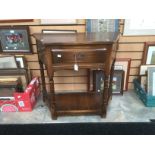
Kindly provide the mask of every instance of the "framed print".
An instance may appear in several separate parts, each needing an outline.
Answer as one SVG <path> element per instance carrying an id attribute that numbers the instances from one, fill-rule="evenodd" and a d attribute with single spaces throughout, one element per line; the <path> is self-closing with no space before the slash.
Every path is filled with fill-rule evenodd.
<path id="1" fill-rule="evenodd" d="M 125 19 L 124 26 L 124 30 L 123 35 L 130 35 L 128 36 L 137 35 L 155 35 L 155 19 L 151 19 L 153 18 L 149 19 Z"/>
<path id="2" fill-rule="evenodd" d="M 130 70 L 131 60 L 130 58 L 117 58 L 115 62 L 115 67 L 114 65 L 115 70 L 124 70 L 124 83 L 123 90 L 127 91 L 128 89 L 128 84 L 129 74 Z"/>
<path id="3" fill-rule="evenodd" d="M 49 25 L 47 24 L 51 25 L 55 25 L 62 24 L 60 25 L 67 24 L 76 24 L 77 23 L 76 19 L 41 19 L 41 24 L 43 24 L 47 25 L 45 24 Z"/>
<path id="4" fill-rule="evenodd" d="M 24 56 L 15 56 L 15 59 L 17 63 L 19 69 L 20 68 L 27 68 L 27 64 Z"/>
<path id="5" fill-rule="evenodd" d="M 119 32 L 119 19 L 86 19 L 86 31 L 89 32 Z"/>
<path id="6" fill-rule="evenodd" d="M 112 93 L 115 94 L 119 94 L 123 95 L 123 91 L 124 79 L 124 71 L 122 70 L 114 70 L 114 72 L 112 84 Z"/>
<path id="7" fill-rule="evenodd" d="M 27 53 L 28 54 L 32 53 L 31 43 L 30 42 L 29 27 L 27 26 L 0 26 L 0 43 L 1 41 L 0 48 L 1 52 L 6 53 L 10 53 L 8 54 L 14 53 L 23 54 Z"/>
<path id="8" fill-rule="evenodd" d="M 141 64 L 140 69 L 139 75 L 147 75 L 148 67 L 155 67 L 155 65 L 142 65 Z"/>
<path id="9" fill-rule="evenodd" d="M 143 56 L 142 60 L 142 64 L 154 65 L 153 64 L 155 65 L 155 42 L 145 42 Z"/>
<path id="10" fill-rule="evenodd" d="M 6 69 L 13 68 L 11 69 L 15 68 L 18 68 L 17 65 L 16 61 L 14 56 L 0 56 L 0 69 Z"/>
<path id="11" fill-rule="evenodd" d="M 155 68 L 153 67 L 148 67 L 148 78 L 147 83 L 148 81 L 147 86 L 147 91 L 148 95 L 153 96 L 155 96 Z"/>
<path id="12" fill-rule="evenodd" d="M 93 73 L 93 90 L 98 93 L 103 92 L 104 86 L 104 75 L 103 71 L 99 70 L 94 70 Z"/>
<path id="13" fill-rule="evenodd" d="M 77 33 L 77 30 L 52 30 L 48 29 L 44 29 L 43 28 L 42 33 L 46 34 L 59 33 Z"/>

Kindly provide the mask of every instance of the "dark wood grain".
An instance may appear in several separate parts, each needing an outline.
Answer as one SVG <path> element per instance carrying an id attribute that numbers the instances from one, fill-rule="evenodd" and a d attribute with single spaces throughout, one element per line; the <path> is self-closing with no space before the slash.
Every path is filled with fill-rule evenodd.
<path id="1" fill-rule="evenodd" d="M 84 33 L 66 34 L 48 34 L 33 34 L 33 35 L 37 40 L 41 40 L 42 44 L 47 45 L 67 45 L 84 44 L 104 44 L 102 43 L 110 44 L 115 42 L 118 36 L 118 33 L 108 32 L 101 32 L 95 33 L 95 32 L 93 33 Z"/>
<path id="2" fill-rule="evenodd" d="M 94 114 L 99 115 L 102 117 L 106 117 L 106 110 L 108 103 L 109 99 L 111 96 L 111 87 L 110 83 L 112 78 L 113 70 L 113 66 L 116 54 L 116 49 L 113 45 L 117 45 L 118 33 L 78 33 L 74 34 L 33 34 L 37 41 L 38 51 L 40 63 L 41 72 L 43 72 L 43 64 L 45 65 L 49 79 L 50 83 L 50 95 L 49 102 L 52 118 L 55 119 L 61 115 L 67 115 Z M 98 93 L 95 91 L 91 91 L 89 87 L 90 85 L 90 75 L 88 74 L 87 92 L 79 93 L 75 93 L 71 92 L 69 93 L 55 94 L 54 85 L 54 72 L 59 70 L 74 69 L 73 67 L 75 63 L 78 65 L 79 69 L 86 69 L 90 71 L 88 73 L 92 70 L 101 70 L 104 74 L 105 79 L 104 84 L 104 89 L 103 93 Z M 45 81 L 45 77 L 42 73 L 41 75 L 43 87 L 43 94 L 47 93 L 44 81 Z"/>

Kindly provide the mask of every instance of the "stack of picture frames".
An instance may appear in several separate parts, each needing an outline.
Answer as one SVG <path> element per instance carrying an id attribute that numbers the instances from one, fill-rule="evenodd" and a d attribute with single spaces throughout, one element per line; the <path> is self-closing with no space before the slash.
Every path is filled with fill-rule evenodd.
<path id="1" fill-rule="evenodd" d="M 0 99 L 10 98 L 11 96 L 9 95 L 13 94 L 14 91 L 17 91 L 17 87 L 18 87 L 20 83 L 20 87 L 22 87 L 22 90 L 19 91 L 24 91 L 27 86 L 29 83 L 31 79 L 31 74 L 27 66 L 27 64 L 24 56 L 19 56 L 7 55 L 3 56 L 5 55 L 1 56 L 0 57 Z"/>
<path id="2" fill-rule="evenodd" d="M 24 55 L 27 54 L 33 54 L 32 49 L 29 28 L 28 26 L 19 25 L 17 26 L 0 26 L 0 95 L 1 93 L 0 98 L 3 98 L 3 94 L 5 94 L 1 92 L 5 92 L 6 95 L 4 95 L 9 97 L 12 92 L 13 91 L 17 88 L 17 84 L 19 84 L 20 83 L 24 91 L 31 79 L 31 74 L 29 69 L 28 68 Z M 0 21 L 1 22 L 14 22 L 9 20 L 8 20 L 6 21 Z M 16 22 L 20 22 L 20 20 L 18 21 L 14 21 Z"/>
<path id="3" fill-rule="evenodd" d="M 123 95 L 123 91 L 127 91 L 128 89 L 128 83 L 129 75 L 131 60 L 130 58 L 118 58 L 120 59 L 116 59 L 114 69 L 112 84 L 112 94 L 115 95 Z M 93 72 L 93 83 L 94 87 L 93 90 L 99 93 L 102 92 L 103 92 L 104 84 L 104 76 L 103 71 L 97 70 Z"/>
<path id="4" fill-rule="evenodd" d="M 155 96 L 155 42 L 146 42 L 144 46 L 144 48 L 142 62 L 141 67 L 140 65 L 139 78 L 140 84 L 141 86 L 149 96 Z"/>

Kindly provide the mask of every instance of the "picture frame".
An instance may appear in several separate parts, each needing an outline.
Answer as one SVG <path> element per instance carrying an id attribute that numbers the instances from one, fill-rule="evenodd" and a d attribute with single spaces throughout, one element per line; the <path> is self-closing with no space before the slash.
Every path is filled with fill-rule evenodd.
<path id="1" fill-rule="evenodd" d="M 145 90 L 146 93 L 147 91 L 147 75 L 140 75 L 140 80 L 141 88 Z"/>
<path id="2" fill-rule="evenodd" d="M 72 34 L 77 33 L 77 30 L 59 30 L 51 29 L 53 30 L 49 29 L 44 29 L 43 28 L 42 33 L 47 34 L 52 34 L 65 33 L 74 33 Z"/>
<path id="3" fill-rule="evenodd" d="M 155 19 L 151 19 L 153 18 L 149 19 L 125 19 L 124 22 L 124 28 L 123 35 L 126 36 L 136 36 L 145 35 L 143 36 L 148 35 L 155 35 L 155 28 L 154 30 L 155 24 Z"/>
<path id="4" fill-rule="evenodd" d="M 17 63 L 18 68 L 27 68 L 27 65 L 26 60 L 24 56 L 15 56 L 15 59 Z"/>
<path id="5" fill-rule="evenodd" d="M 142 60 L 142 64 L 153 65 L 155 65 L 155 42 L 145 42 L 144 46 L 144 50 Z"/>
<path id="6" fill-rule="evenodd" d="M 86 32 L 119 32 L 119 19 L 86 19 Z"/>
<path id="7" fill-rule="evenodd" d="M 14 92 L 16 91 L 16 88 L 19 81 L 20 81 L 18 77 L 7 77 L 7 79 L 4 75 L 4 77 L 0 77 L 0 99 L 6 97 L 4 98 L 8 97 L 12 97 Z"/>
<path id="8" fill-rule="evenodd" d="M 0 56 L 0 69 L 6 69 L 13 68 L 11 69 L 18 68 L 17 65 L 17 63 L 14 56 Z"/>
<path id="9" fill-rule="evenodd" d="M 147 75 L 148 67 L 155 67 L 155 65 L 141 65 L 140 68 L 139 75 Z"/>
<path id="10" fill-rule="evenodd" d="M 117 58 L 115 62 L 114 69 L 115 70 L 124 70 L 124 83 L 123 90 L 126 91 L 128 90 L 128 85 L 129 75 L 131 63 L 131 59 L 129 58 Z"/>
<path id="11" fill-rule="evenodd" d="M 98 93 L 102 93 L 104 89 L 104 74 L 102 70 L 94 70 L 93 73 L 93 91 L 97 92 Z"/>
<path id="12" fill-rule="evenodd" d="M 28 80 L 25 74 L 19 74 L 15 75 L 0 75 L 0 78 L 6 78 L 4 79 L 10 78 L 10 76 L 13 78 L 19 78 L 21 81 L 22 86 L 23 84 L 23 89 L 27 89 L 26 88 L 28 84 Z"/>
<path id="13" fill-rule="evenodd" d="M 147 86 L 147 91 L 148 95 L 153 96 L 155 96 L 155 68 L 153 67 L 148 67 L 148 78 L 147 83 L 148 81 Z"/>
<path id="14" fill-rule="evenodd" d="M 7 53 L 12 54 L 31 54 L 33 53 L 31 45 L 31 42 L 29 28 L 28 26 L 0 26 L 0 44 L 0 50 L 3 54 Z"/>
<path id="15" fill-rule="evenodd" d="M 41 19 L 40 22 L 42 25 L 59 25 L 72 24 L 76 24 L 77 22 L 77 20 L 75 19 Z"/>
<path id="16" fill-rule="evenodd" d="M 112 85 L 112 94 L 115 95 L 123 95 L 123 91 L 124 81 L 124 70 L 114 70 L 113 78 Z"/>
<path id="17" fill-rule="evenodd" d="M 21 81 L 24 89 L 26 88 L 29 83 L 31 79 L 31 77 L 30 77 L 27 69 L 26 69 L 20 68 L 22 69 L 1 69 L 0 72 L 0 78 L 6 78 L 6 79 L 11 77 L 14 78 L 20 78 Z"/>
<path id="18" fill-rule="evenodd" d="M 33 22 L 33 19 L 3 19 L 5 20 L 0 20 L 0 23 L 14 23 L 27 22 Z"/>

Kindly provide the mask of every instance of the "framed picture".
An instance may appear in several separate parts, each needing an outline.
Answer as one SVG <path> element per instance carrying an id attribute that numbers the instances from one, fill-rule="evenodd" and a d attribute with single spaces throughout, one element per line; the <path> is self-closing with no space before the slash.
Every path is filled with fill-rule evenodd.
<path id="1" fill-rule="evenodd" d="M 86 19 L 86 31 L 89 32 L 119 32 L 119 19 Z"/>
<path id="2" fill-rule="evenodd" d="M 146 42 L 144 46 L 143 58 L 142 59 L 142 64 L 146 64 L 153 65 L 154 64 L 155 66 L 155 42 Z"/>
<path id="3" fill-rule="evenodd" d="M 76 24 L 77 22 L 77 20 L 75 19 L 41 19 L 41 24 L 43 24 L 47 25 L 45 24 L 49 25 L 47 24 L 51 25 L 55 25 L 62 24 L 60 25 L 69 24 Z"/>
<path id="4" fill-rule="evenodd" d="M 19 69 L 20 68 L 27 68 L 27 64 L 24 56 L 15 56 L 15 59 L 17 63 Z"/>
<path id="5" fill-rule="evenodd" d="M 148 67 L 148 78 L 147 83 L 148 81 L 147 86 L 147 91 L 148 95 L 153 96 L 155 96 L 155 68 L 153 67 Z"/>
<path id="6" fill-rule="evenodd" d="M 137 35 L 155 35 L 155 19 L 139 19 L 135 18 L 137 19 L 125 19 L 124 28 L 123 36 L 124 35 L 130 35 L 128 36 Z"/>
<path id="7" fill-rule="evenodd" d="M 124 71 L 122 70 L 114 70 L 114 72 L 112 84 L 112 93 L 114 94 L 118 94 L 123 95 L 123 91 L 124 79 Z"/>
<path id="8" fill-rule="evenodd" d="M 103 71 L 99 70 L 94 70 L 93 73 L 93 90 L 98 93 L 103 92 L 104 86 L 104 76 Z"/>
<path id="9" fill-rule="evenodd" d="M 14 56 L 0 56 L 0 69 L 4 69 L 13 68 L 18 68 L 17 65 L 16 61 Z"/>
<path id="10" fill-rule="evenodd" d="M 42 33 L 46 34 L 59 33 L 77 33 L 77 30 L 54 30 L 44 29 L 43 28 Z"/>
<path id="11" fill-rule="evenodd" d="M 140 69 L 139 75 L 147 75 L 148 67 L 155 67 L 155 65 L 142 65 L 141 64 Z"/>
<path id="12" fill-rule="evenodd" d="M 127 91 L 128 89 L 128 84 L 129 74 L 130 70 L 131 60 L 130 58 L 117 58 L 115 62 L 115 67 L 114 65 L 115 70 L 124 70 L 124 83 L 123 90 Z"/>
<path id="13" fill-rule="evenodd" d="M 0 26 L 0 43 L 1 41 L 0 48 L 1 52 L 5 53 L 9 53 L 10 55 L 10 53 L 25 54 L 27 53 L 28 54 L 32 53 L 31 42 L 30 43 L 29 27 L 27 26 Z"/>

